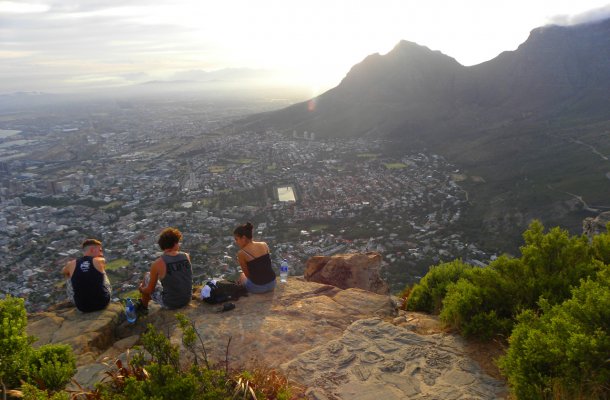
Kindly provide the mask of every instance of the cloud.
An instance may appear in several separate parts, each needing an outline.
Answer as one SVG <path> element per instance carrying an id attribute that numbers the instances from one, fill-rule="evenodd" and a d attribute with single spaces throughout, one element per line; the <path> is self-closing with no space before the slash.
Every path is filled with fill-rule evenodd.
<path id="1" fill-rule="evenodd" d="M 608 5 L 578 14 L 574 15 L 560 15 L 556 16 L 551 19 L 551 23 L 558 25 L 564 26 L 568 26 L 581 24 L 598 22 L 606 19 L 610 18 L 610 3 Z"/>
<path id="2" fill-rule="evenodd" d="M 50 5 L 35 3 L 20 2 L 4 1 L 0 1 L 0 13 L 9 14 L 21 14 L 42 13 L 46 12 L 50 9 Z"/>

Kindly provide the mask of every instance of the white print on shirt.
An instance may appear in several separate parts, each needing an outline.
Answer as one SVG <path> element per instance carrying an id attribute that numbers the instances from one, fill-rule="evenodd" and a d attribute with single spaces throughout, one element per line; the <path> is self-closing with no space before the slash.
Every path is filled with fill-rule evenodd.
<path id="1" fill-rule="evenodd" d="M 81 263 L 80 268 L 82 272 L 88 272 L 88 271 L 90 268 L 90 263 L 89 261 L 85 261 Z"/>

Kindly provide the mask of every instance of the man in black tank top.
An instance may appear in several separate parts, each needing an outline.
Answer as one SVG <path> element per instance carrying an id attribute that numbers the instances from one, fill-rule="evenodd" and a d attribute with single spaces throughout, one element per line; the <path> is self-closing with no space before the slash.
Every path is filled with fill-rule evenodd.
<path id="1" fill-rule="evenodd" d="M 69 298 L 81 312 L 90 312 L 104 309 L 109 304 L 111 296 L 111 286 L 105 271 L 105 261 L 103 254 L 102 243 L 95 239 L 87 239 L 82 243 L 83 251 L 83 257 L 76 260 L 72 260 L 67 263 L 61 271 L 67 279 L 66 284 L 66 288 Z"/>
<path id="2" fill-rule="evenodd" d="M 148 304 L 151 299 L 160 304 L 162 307 L 172 309 L 184 307 L 189 303 L 192 295 L 192 267 L 189 254 L 184 252 L 180 251 L 180 242 L 182 238 L 182 234 L 178 229 L 172 228 L 166 228 L 161 233 L 158 240 L 158 244 L 163 251 L 162 255 L 152 263 L 150 271 L 146 274 L 144 279 L 139 288 L 142 295 L 141 301 L 137 306 L 147 310 Z"/>

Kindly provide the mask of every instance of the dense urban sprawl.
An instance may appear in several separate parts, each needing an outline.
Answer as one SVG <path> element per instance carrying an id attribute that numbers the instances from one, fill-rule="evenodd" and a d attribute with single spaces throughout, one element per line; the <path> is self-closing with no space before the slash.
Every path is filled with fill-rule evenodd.
<path id="1" fill-rule="evenodd" d="M 158 252 L 156 241 L 160 229 L 174 225 L 184 233 L 183 249 L 191 253 L 197 284 L 210 277 L 231 276 L 236 270 L 233 227 L 248 220 L 255 223 L 257 238 L 269 242 L 275 264 L 287 257 L 293 274 L 302 274 L 305 262 L 310 256 L 360 251 L 378 251 L 383 255 L 384 274 L 396 290 L 422 276 L 430 265 L 457 258 L 482 266 L 490 257 L 473 244 L 466 244 L 455 225 L 467 204 L 467 195 L 454 180 L 460 173 L 439 155 L 416 152 L 390 157 L 383 154 L 385 143 L 377 139 L 321 139 L 311 132 L 242 131 L 226 127 L 243 109 L 216 107 L 202 113 L 201 105 L 164 103 L 150 104 L 119 104 L 93 112 L 88 110 L 20 115 L 0 119 L 0 197 L 1 292 L 26 298 L 29 310 L 40 310 L 65 299 L 60 269 L 66 261 L 79 255 L 81 241 L 88 236 L 102 239 L 116 300 L 132 292 Z M 294 196 L 294 200 L 278 197 L 278 187 Z"/>

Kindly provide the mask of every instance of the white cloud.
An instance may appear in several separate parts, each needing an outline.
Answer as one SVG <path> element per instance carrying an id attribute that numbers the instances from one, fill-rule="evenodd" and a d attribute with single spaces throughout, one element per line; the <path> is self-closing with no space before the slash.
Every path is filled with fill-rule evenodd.
<path id="1" fill-rule="evenodd" d="M 50 6 L 45 4 L 35 3 L 20 2 L 4 1 L 0 1 L 0 13 L 13 14 L 24 14 L 39 13 L 43 13 L 49 10 Z"/>
<path id="2" fill-rule="evenodd" d="M 77 82 L 87 83 L 93 81 L 82 76 L 107 77 L 111 83 L 141 79 L 168 78 L 181 71 L 209 71 L 227 68 L 281 69 L 297 75 L 300 81 L 327 88 L 339 82 L 351 67 L 371 53 L 386 53 L 401 39 L 413 41 L 453 57 L 463 64 L 470 65 L 488 60 L 505 50 L 513 50 L 527 38 L 530 30 L 549 22 L 576 23 L 601 16 L 599 11 L 573 16 L 595 8 L 608 11 L 608 0 L 515 0 L 508 2 L 497 0 L 464 0 L 459 2 L 442 0 L 413 1 L 401 0 L 311 0 L 304 2 L 273 0 L 237 0 L 206 2 L 198 0 L 89 0 L 0 1 L 0 57 L 9 61 L 0 63 L 0 73 L 3 77 L 0 92 L 7 81 L 14 87 L 18 76 L 24 86 L 41 85 L 45 76 L 49 79 L 47 87 L 60 88 L 63 81 L 70 89 Z M 27 90 L 46 90 L 43 86 Z M 37 75 L 27 80 L 28 73 Z"/>
<path id="3" fill-rule="evenodd" d="M 610 4 L 603 7 L 587 11 L 579 14 L 573 15 L 558 15 L 551 19 L 551 23 L 559 25 L 569 26 L 572 25 L 595 22 L 610 18 Z"/>

